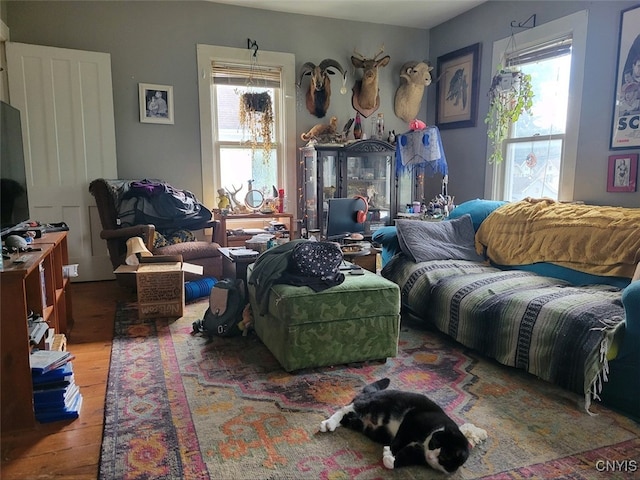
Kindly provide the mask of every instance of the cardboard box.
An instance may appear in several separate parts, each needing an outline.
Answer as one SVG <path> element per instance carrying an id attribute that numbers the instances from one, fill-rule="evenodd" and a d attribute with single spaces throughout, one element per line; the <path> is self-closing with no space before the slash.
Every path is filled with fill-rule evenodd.
<path id="1" fill-rule="evenodd" d="M 186 263 L 182 261 L 182 256 L 163 256 L 141 257 L 139 265 L 121 265 L 113 272 L 117 275 L 135 275 L 138 305 L 138 315 L 139 319 L 165 317 L 179 317 L 183 315 L 185 302 L 184 283 L 184 271 L 202 275 L 203 271 L 201 266 Z"/>

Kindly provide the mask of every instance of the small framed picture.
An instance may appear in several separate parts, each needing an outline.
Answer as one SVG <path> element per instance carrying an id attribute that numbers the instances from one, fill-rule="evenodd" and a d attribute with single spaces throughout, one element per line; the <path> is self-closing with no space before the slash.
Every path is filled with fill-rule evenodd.
<path id="1" fill-rule="evenodd" d="M 607 189 L 607 192 L 635 192 L 637 187 L 638 154 L 628 154 L 624 155 L 615 155 L 609 156 Z"/>
<path id="2" fill-rule="evenodd" d="M 149 84 L 139 83 L 139 100 L 140 122 L 145 123 L 168 124 L 174 124 L 173 87 L 164 85 Z"/>

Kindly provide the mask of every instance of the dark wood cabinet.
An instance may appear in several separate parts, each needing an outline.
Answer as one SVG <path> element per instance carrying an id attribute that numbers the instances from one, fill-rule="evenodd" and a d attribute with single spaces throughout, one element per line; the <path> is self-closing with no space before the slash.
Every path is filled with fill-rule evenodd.
<path id="1" fill-rule="evenodd" d="M 327 198 L 346 198 L 360 195 L 369 199 L 370 206 L 368 220 L 365 224 L 365 233 L 371 233 L 385 225 L 391 225 L 397 211 L 404 211 L 404 204 L 409 202 L 418 195 L 417 181 L 422 177 L 414 172 L 407 172 L 401 175 L 396 174 L 395 146 L 381 140 L 360 140 L 345 145 L 337 144 L 307 146 L 300 149 L 300 158 L 298 176 L 298 217 L 307 231 L 318 230 L 322 236 L 326 231 Z"/>

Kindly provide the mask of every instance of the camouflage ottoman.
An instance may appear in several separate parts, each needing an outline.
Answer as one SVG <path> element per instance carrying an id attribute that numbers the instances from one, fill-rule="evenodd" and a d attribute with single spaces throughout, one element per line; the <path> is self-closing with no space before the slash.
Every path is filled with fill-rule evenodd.
<path id="1" fill-rule="evenodd" d="M 343 284 L 315 293 L 311 288 L 288 285 L 276 285 L 271 288 L 267 313 L 260 315 L 255 296 L 255 288 L 249 284 L 249 296 L 253 311 L 255 332 L 287 372 L 306 368 L 382 359 L 397 356 L 400 314 L 400 294 L 398 285 L 370 272 L 360 276 L 346 275 Z"/>

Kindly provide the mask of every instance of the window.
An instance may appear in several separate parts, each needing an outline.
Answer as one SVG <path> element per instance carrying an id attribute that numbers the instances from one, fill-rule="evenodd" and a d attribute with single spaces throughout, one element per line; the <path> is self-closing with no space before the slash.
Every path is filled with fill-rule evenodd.
<path id="1" fill-rule="evenodd" d="M 252 186 L 271 197 L 272 187 L 285 188 L 291 198 L 296 189 L 295 160 L 295 110 L 294 55 L 258 51 L 257 57 L 253 57 L 253 50 L 198 45 L 198 51 L 200 116 L 201 126 L 203 189 L 203 203 L 217 208 L 218 199 L 217 190 L 223 188 L 235 193 L 236 200 L 242 202 L 248 189 L 249 181 L 253 182 Z M 264 149 L 265 137 L 258 132 L 254 138 L 249 130 L 240 124 L 240 99 L 246 93 L 255 94 L 266 93 L 271 101 L 273 116 L 271 124 L 271 148 Z M 291 210 L 295 207 L 291 203 L 287 208 Z"/>
<path id="2" fill-rule="evenodd" d="M 577 144 L 582 85 L 587 15 L 585 11 L 574 14 L 520 33 L 494 43 L 494 72 L 500 62 L 504 62 L 508 66 L 517 66 L 525 73 L 531 75 L 534 94 L 534 103 L 531 116 L 525 112 L 511 127 L 508 138 L 503 144 L 504 162 L 489 167 L 486 194 L 487 198 L 516 201 L 526 197 L 547 197 L 559 200 L 573 200 Z"/>
<path id="3" fill-rule="evenodd" d="M 571 63 L 571 37 L 552 42 L 548 45 L 540 45 L 533 49 L 511 53 L 506 60 L 506 67 L 517 67 L 525 74 L 530 74 L 534 96 L 534 103 L 531 114 L 524 112 L 511 127 L 509 136 L 504 143 L 505 154 L 504 199 L 510 201 L 516 201 L 526 197 L 548 197 L 558 200 L 563 147 L 565 137 L 569 82 Z"/>

